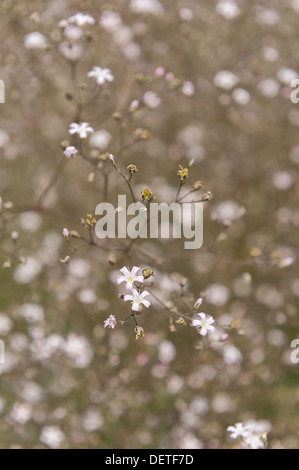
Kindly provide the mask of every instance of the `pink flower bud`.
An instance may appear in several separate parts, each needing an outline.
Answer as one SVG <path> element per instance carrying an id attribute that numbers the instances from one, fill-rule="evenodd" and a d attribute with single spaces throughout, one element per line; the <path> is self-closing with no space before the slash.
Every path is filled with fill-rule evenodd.
<path id="1" fill-rule="evenodd" d="M 62 232 L 63 237 L 67 239 L 68 237 L 69 239 L 69 230 L 66 228 L 64 228 Z"/>
<path id="2" fill-rule="evenodd" d="M 17 241 L 19 236 L 19 233 L 17 231 L 13 231 L 11 234 L 11 238 L 13 241 Z"/>

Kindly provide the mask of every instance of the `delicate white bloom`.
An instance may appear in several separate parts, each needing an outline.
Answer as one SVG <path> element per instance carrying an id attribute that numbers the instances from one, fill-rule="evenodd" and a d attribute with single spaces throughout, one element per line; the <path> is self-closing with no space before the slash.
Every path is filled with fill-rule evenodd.
<path id="1" fill-rule="evenodd" d="M 110 69 L 106 68 L 102 68 L 98 66 L 94 66 L 92 70 L 88 72 L 87 76 L 93 78 L 95 78 L 98 85 L 102 85 L 106 82 L 112 82 L 114 79 Z"/>
<path id="2" fill-rule="evenodd" d="M 94 24 L 95 22 L 94 18 L 90 15 L 88 14 L 84 14 L 80 12 L 72 16 L 68 19 L 68 22 L 73 23 L 77 24 L 76 25 L 81 27 L 86 25 L 89 24 Z"/>
<path id="3" fill-rule="evenodd" d="M 116 319 L 114 315 L 110 315 L 104 322 L 104 328 L 108 327 L 114 329 L 117 323 Z"/>
<path id="4" fill-rule="evenodd" d="M 161 99 L 155 92 L 151 91 L 146 91 L 148 92 L 144 93 L 143 98 L 144 104 L 149 108 L 154 109 L 158 107 L 161 103 Z"/>
<path id="5" fill-rule="evenodd" d="M 267 443 L 267 436 L 265 433 L 264 435 L 252 434 L 245 438 L 245 442 L 244 440 L 245 445 L 252 449 L 264 449 Z"/>
<path id="6" fill-rule="evenodd" d="M 292 81 L 298 78 L 298 73 L 294 70 L 287 67 L 282 67 L 276 74 L 278 79 L 283 83 L 288 86 L 289 86 Z"/>
<path id="7" fill-rule="evenodd" d="M 237 84 L 239 80 L 237 76 L 230 71 L 220 71 L 215 75 L 214 80 L 214 84 L 218 87 L 222 88 L 226 90 L 230 90 L 232 88 Z"/>
<path id="8" fill-rule="evenodd" d="M 99 23 L 106 31 L 112 33 L 119 29 L 122 25 L 122 21 L 121 17 L 119 13 L 108 10 L 107 10 L 102 13 Z"/>
<path id="9" fill-rule="evenodd" d="M 141 294 L 135 289 L 134 288 L 131 295 L 125 295 L 124 297 L 124 301 L 128 301 L 128 300 L 132 301 L 132 310 L 135 311 L 139 311 L 141 304 L 142 304 L 147 308 L 151 305 L 150 301 L 146 300 L 145 301 L 145 297 L 149 295 L 149 292 L 145 291 L 144 290 Z"/>
<path id="10" fill-rule="evenodd" d="M 69 41 L 65 41 L 61 43 L 60 42 L 59 48 L 60 52 L 64 55 L 65 58 L 74 62 L 79 60 L 83 55 L 84 51 L 83 47 L 80 44 L 76 43 L 70 43 Z"/>
<path id="11" fill-rule="evenodd" d="M 126 282 L 126 288 L 129 290 L 133 290 L 134 286 L 134 282 L 140 282 L 142 283 L 144 279 L 142 275 L 137 275 L 138 271 L 140 271 L 140 267 L 134 266 L 131 271 L 126 267 L 124 267 L 119 271 L 124 275 L 120 276 L 117 280 L 118 285 L 119 284 L 123 282 Z"/>
<path id="12" fill-rule="evenodd" d="M 66 158 L 70 158 L 74 155 L 78 153 L 78 149 L 77 151 L 76 147 L 72 146 L 68 146 L 64 151 L 65 152 L 63 152 L 66 157 Z"/>
<path id="13" fill-rule="evenodd" d="M 107 131 L 105 129 L 94 132 L 89 141 L 89 143 L 91 146 L 99 149 L 102 150 L 106 149 L 109 144 L 111 140 L 111 134 Z"/>
<path id="14" fill-rule="evenodd" d="M 69 24 L 65 27 L 64 32 L 64 34 L 68 39 L 72 41 L 76 41 L 80 39 L 83 35 L 84 34 L 81 28 L 73 24 Z"/>
<path id="15" fill-rule="evenodd" d="M 70 333 L 67 338 L 64 344 L 64 351 L 67 355 L 73 362 L 73 367 L 78 368 L 85 368 L 91 361 L 93 357 L 93 352 L 90 345 L 88 341 L 85 337 L 77 335 L 73 333 Z"/>
<path id="16" fill-rule="evenodd" d="M 14 421 L 22 425 L 26 424 L 31 418 L 32 413 L 32 409 L 30 405 L 26 403 L 20 403 L 16 402 L 18 403 L 14 403 L 12 410 L 10 413 L 10 418 Z"/>
<path id="17" fill-rule="evenodd" d="M 154 15 L 158 15 L 163 14 L 164 10 L 162 4 L 157 0 L 131 0 L 130 5 L 130 9 L 135 12 L 140 13 L 150 13 Z"/>
<path id="18" fill-rule="evenodd" d="M 24 44 L 27 49 L 43 49 L 46 45 L 46 39 L 44 35 L 38 32 L 33 32 L 26 35 L 25 38 Z"/>
<path id="19" fill-rule="evenodd" d="M 88 133 L 93 133 L 94 131 L 94 129 L 86 122 L 80 122 L 79 124 L 77 123 L 71 123 L 70 126 L 69 133 L 72 134 L 78 134 L 81 139 L 82 137 L 82 139 L 87 137 Z"/>
<path id="20" fill-rule="evenodd" d="M 64 434 L 58 426 L 44 426 L 42 430 L 40 437 L 40 441 L 50 447 L 54 449 L 60 447 L 65 438 Z"/>
<path id="21" fill-rule="evenodd" d="M 206 336 L 209 331 L 213 333 L 215 332 L 215 327 L 211 325 L 215 322 L 215 321 L 213 317 L 209 315 L 208 316 L 204 313 L 202 312 L 197 314 L 200 318 L 201 319 L 196 319 L 192 321 L 192 326 L 199 328 L 200 328 L 200 333 L 202 336 Z"/>
<path id="22" fill-rule="evenodd" d="M 189 81 L 185 81 L 183 84 L 182 89 L 182 93 L 186 96 L 193 96 L 194 94 L 195 88 L 193 83 Z"/>
<path id="23" fill-rule="evenodd" d="M 17 283 L 25 284 L 28 283 L 32 282 L 35 277 L 39 274 L 42 268 L 40 261 L 35 258 L 31 257 L 29 257 L 24 264 L 22 264 L 18 265 L 14 272 L 14 278 Z"/>
<path id="24" fill-rule="evenodd" d="M 249 429 L 246 427 L 244 427 L 244 424 L 240 422 L 238 423 L 237 423 L 233 426 L 229 426 L 227 429 L 227 431 L 231 433 L 231 438 L 234 439 L 241 438 L 245 438 L 249 436 Z"/>
<path id="25" fill-rule="evenodd" d="M 20 314 L 21 314 L 23 318 L 25 318 L 28 323 L 38 323 L 43 321 L 44 319 L 44 309 L 40 305 L 33 303 L 25 303 L 27 304 L 23 304 L 20 308 Z"/>
<path id="26" fill-rule="evenodd" d="M 246 90 L 241 88 L 237 88 L 232 92 L 232 96 L 234 100 L 235 101 L 239 104 L 241 105 L 245 105 L 249 103 L 250 99 L 250 93 Z"/>
<path id="27" fill-rule="evenodd" d="M 239 7 L 238 7 L 236 3 L 231 0 L 220 0 L 217 4 L 215 9 L 217 13 L 218 13 L 228 20 L 232 19 L 240 15 L 241 12 Z"/>
<path id="28" fill-rule="evenodd" d="M 272 78 L 268 78 L 270 79 L 264 79 L 259 82 L 258 86 L 258 90 L 265 96 L 269 98 L 274 98 L 279 93 L 280 87 L 279 83 L 274 79 Z"/>

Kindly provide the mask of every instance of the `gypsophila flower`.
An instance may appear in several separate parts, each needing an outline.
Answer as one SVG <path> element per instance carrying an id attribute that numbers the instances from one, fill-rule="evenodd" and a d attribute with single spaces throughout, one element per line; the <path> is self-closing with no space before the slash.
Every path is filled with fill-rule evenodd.
<path id="1" fill-rule="evenodd" d="M 114 329 L 117 323 L 115 316 L 111 314 L 104 322 L 104 328 L 108 327 Z"/>
<path id="2" fill-rule="evenodd" d="M 94 66 L 92 70 L 88 72 L 87 76 L 91 78 L 95 78 L 98 85 L 102 85 L 106 82 L 112 82 L 114 79 L 110 69 L 106 68 L 102 68 L 97 66 Z"/>
<path id="3" fill-rule="evenodd" d="M 200 328 L 200 331 L 199 331 L 202 336 L 206 336 L 208 332 L 210 332 L 214 333 L 215 331 L 215 327 L 211 325 L 215 322 L 215 321 L 213 317 L 202 312 L 197 314 L 200 318 L 200 320 L 196 319 L 192 321 L 192 326 L 197 327 L 195 328 Z"/>
<path id="4" fill-rule="evenodd" d="M 25 38 L 24 44 L 27 49 L 43 49 L 46 45 L 46 39 L 44 35 L 38 32 L 33 32 L 26 35 Z"/>
<path id="5" fill-rule="evenodd" d="M 81 139 L 86 138 L 88 134 L 89 133 L 93 133 L 94 131 L 94 129 L 86 122 L 85 122 L 78 123 L 71 123 L 70 126 L 69 133 L 72 134 L 78 134 Z"/>
<path id="6" fill-rule="evenodd" d="M 198 298 L 195 303 L 193 307 L 193 309 L 197 309 L 198 308 L 202 305 L 203 301 L 203 300 L 202 298 Z"/>
<path id="7" fill-rule="evenodd" d="M 68 229 L 67 228 L 63 228 L 62 234 L 64 238 L 67 238 L 65 239 L 69 238 L 69 236 L 70 234 Z"/>
<path id="8" fill-rule="evenodd" d="M 64 151 L 65 152 L 63 152 L 66 157 L 66 158 L 70 158 L 78 153 L 78 149 L 77 151 L 76 147 L 72 146 L 68 146 Z"/>
<path id="9" fill-rule="evenodd" d="M 140 267 L 134 266 L 131 271 L 126 267 L 124 267 L 119 271 L 124 275 L 120 276 L 117 280 L 118 285 L 119 284 L 123 282 L 126 282 L 126 288 L 129 290 L 133 290 L 134 286 L 134 282 L 140 282 L 142 283 L 144 279 L 142 275 L 137 275 L 138 271 L 140 271 Z"/>
<path id="10" fill-rule="evenodd" d="M 150 301 L 146 300 L 145 301 L 145 297 L 149 295 L 149 292 L 145 291 L 141 293 L 138 292 L 137 289 L 133 289 L 132 294 L 130 295 L 125 295 L 124 297 L 124 301 L 128 301 L 128 300 L 132 301 L 132 310 L 135 311 L 140 311 L 140 308 L 142 304 L 147 308 L 151 305 Z"/>
<path id="11" fill-rule="evenodd" d="M 89 24 L 94 24 L 95 22 L 94 18 L 90 15 L 88 14 L 84 14 L 80 12 L 72 16 L 68 19 L 68 22 L 73 23 L 77 24 L 76 25 L 81 27 L 86 25 Z"/>
<path id="12" fill-rule="evenodd" d="M 249 431 L 246 427 L 245 428 L 243 423 L 239 422 L 240 423 L 237 423 L 233 426 L 229 426 L 227 429 L 227 431 L 231 433 L 231 438 L 234 439 L 241 438 L 245 438 L 249 435 Z"/>

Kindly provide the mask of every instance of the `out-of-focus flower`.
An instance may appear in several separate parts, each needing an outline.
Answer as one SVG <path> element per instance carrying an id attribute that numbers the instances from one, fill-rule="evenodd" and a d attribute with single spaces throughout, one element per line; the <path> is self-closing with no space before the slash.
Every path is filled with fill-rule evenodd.
<path id="1" fill-rule="evenodd" d="M 200 328 L 200 331 L 199 331 L 202 336 L 206 336 L 208 332 L 212 332 L 213 334 L 215 331 L 215 327 L 211 325 L 216 322 L 215 321 L 213 317 L 202 312 L 197 314 L 200 318 L 201 319 L 196 319 L 192 321 L 192 326 L 197 327 L 195 328 Z"/>
<path id="2" fill-rule="evenodd" d="M 76 25 L 81 27 L 86 25 L 89 24 L 91 25 L 95 23 L 95 19 L 90 15 L 88 14 L 84 14 L 80 12 L 72 16 L 68 19 L 68 22 L 73 23 L 77 24 Z"/>
<path id="3" fill-rule="evenodd" d="M 108 327 L 114 329 L 117 323 L 115 316 L 111 314 L 104 322 L 104 328 Z"/>
<path id="4" fill-rule="evenodd" d="M 124 301 L 128 301 L 128 300 L 132 301 L 132 310 L 135 311 L 139 311 L 142 304 L 147 308 L 151 305 L 150 301 L 146 300 L 145 297 L 151 294 L 148 293 L 150 292 L 144 291 L 141 293 L 138 292 L 137 289 L 132 289 L 132 294 L 124 296 Z"/>
<path id="5" fill-rule="evenodd" d="M 62 234 L 64 238 L 67 238 L 65 239 L 69 238 L 69 236 L 70 234 L 68 229 L 67 228 L 63 228 Z"/>
<path id="6" fill-rule="evenodd" d="M 119 13 L 108 10 L 107 10 L 102 13 L 99 23 L 106 31 L 112 33 L 118 30 L 122 25 L 122 21 L 121 16 Z"/>
<path id="7" fill-rule="evenodd" d="M 62 41 L 64 42 L 60 43 L 59 48 L 60 52 L 64 55 L 64 57 L 71 61 L 75 62 L 77 61 L 83 56 L 84 50 L 81 44 L 75 43 L 71 43 L 68 41 Z"/>
<path id="8" fill-rule="evenodd" d="M 44 35 L 38 32 L 33 32 L 26 35 L 25 38 L 24 44 L 27 49 L 43 49 L 46 45 L 46 39 Z"/>
<path id="9" fill-rule="evenodd" d="M 110 69 L 106 68 L 102 68 L 98 66 L 94 66 L 92 70 L 88 72 L 87 76 L 91 78 L 95 78 L 96 81 L 98 85 L 102 85 L 106 82 L 112 82 L 114 79 Z"/>
<path id="10" fill-rule="evenodd" d="M 111 140 L 111 134 L 107 131 L 105 129 L 94 132 L 89 141 L 89 144 L 93 147 L 97 148 L 101 150 L 105 150 L 109 144 Z"/>
<path id="11" fill-rule="evenodd" d="M 235 2 L 231 0 L 220 0 L 217 4 L 215 9 L 217 13 L 218 13 L 228 20 L 230 20 L 240 15 L 241 12 L 239 8 Z"/>
<path id="12" fill-rule="evenodd" d="M 193 83 L 189 81 L 185 81 L 183 84 L 182 89 L 182 93 L 186 96 L 193 96 L 194 94 L 195 88 Z"/>
<path id="13" fill-rule="evenodd" d="M 154 92 L 152 91 L 148 91 L 144 93 L 143 97 L 143 101 L 144 103 L 148 108 L 155 109 L 160 106 L 161 102 L 161 98 Z"/>
<path id="14" fill-rule="evenodd" d="M 70 126 L 69 133 L 73 135 L 74 134 L 78 134 L 81 139 L 86 138 L 88 134 L 89 133 L 93 133 L 94 131 L 94 129 L 86 122 L 82 122 L 80 123 L 71 123 Z"/>
<path id="15" fill-rule="evenodd" d="M 13 241 L 17 241 L 19 237 L 19 233 L 17 231 L 13 231 L 11 234 L 11 238 Z"/>
<path id="16" fill-rule="evenodd" d="M 150 13 L 154 15 L 159 15 L 163 14 L 164 10 L 162 4 L 157 0 L 131 0 L 130 5 L 130 9 L 135 12 L 140 13 Z"/>
<path id="17" fill-rule="evenodd" d="M 240 422 L 238 422 L 233 426 L 229 426 L 227 429 L 227 431 L 231 433 L 231 437 L 232 439 L 243 438 L 247 437 L 249 435 L 249 431 L 245 426 L 244 428 L 244 424 Z"/>
<path id="18" fill-rule="evenodd" d="M 165 73 L 165 68 L 162 66 L 160 66 L 156 68 L 155 71 L 155 75 L 158 77 L 162 77 Z"/>
<path id="19" fill-rule="evenodd" d="M 72 146 L 68 146 L 64 151 L 65 152 L 63 152 L 66 157 L 66 158 L 70 158 L 78 153 L 78 149 L 77 151 L 76 147 Z"/>
<path id="20" fill-rule="evenodd" d="M 120 276 L 117 280 L 118 285 L 119 284 L 123 282 L 126 282 L 126 287 L 129 291 L 134 289 L 134 282 L 140 282 L 142 283 L 144 279 L 142 275 L 137 275 L 138 271 L 140 271 L 140 267 L 134 266 L 131 271 L 126 267 L 124 267 L 119 271 L 124 275 Z"/>
<path id="21" fill-rule="evenodd" d="M 42 430 L 40 437 L 40 441 L 50 447 L 54 449 L 60 447 L 65 438 L 64 434 L 58 426 L 44 426 Z"/>
<path id="22" fill-rule="evenodd" d="M 232 89 L 238 82 L 239 80 L 237 76 L 230 71 L 220 71 L 215 75 L 214 80 L 214 84 L 218 87 L 228 90 Z"/>

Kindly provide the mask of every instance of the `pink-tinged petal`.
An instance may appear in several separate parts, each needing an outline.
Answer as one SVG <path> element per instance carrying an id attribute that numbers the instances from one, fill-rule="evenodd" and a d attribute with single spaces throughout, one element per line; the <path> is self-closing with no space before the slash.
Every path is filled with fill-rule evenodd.
<path id="1" fill-rule="evenodd" d="M 120 273 L 121 271 L 125 276 L 129 275 L 130 272 L 129 271 L 127 267 L 124 267 L 120 269 Z"/>
<path id="2" fill-rule="evenodd" d="M 133 290 L 133 282 L 129 281 L 127 281 L 126 288 L 127 289 L 131 291 Z"/>
<path id="3" fill-rule="evenodd" d="M 147 309 L 151 304 L 150 301 L 146 300 L 143 300 L 142 303 Z"/>
<path id="4" fill-rule="evenodd" d="M 202 312 L 200 313 L 198 313 L 198 315 L 201 319 L 203 321 L 207 320 L 206 319 L 206 314 Z"/>
<path id="5" fill-rule="evenodd" d="M 206 321 L 207 324 L 210 325 L 214 323 L 215 321 L 212 316 L 209 316 Z"/>
<path id="6" fill-rule="evenodd" d="M 134 266 L 133 267 L 131 271 L 132 276 L 134 277 L 140 269 L 140 267 Z"/>
<path id="7" fill-rule="evenodd" d="M 204 327 L 202 327 L 200 331 L 200 333 L 202 336 L 206 336 L 207 332 L 207 329 Z"/>
<path id="8" fill-rule="evenodd" d="M 139 304 L 137 302 L 133 302 L 132 306 L 132 310 L 135 311 L 139 311 Z"/>
<path id="9" fill-rule="evenodd" d="M 147 296 L 150 295 L 148 291 L 143 291 L 141 294 L 142 299 Z"/>
<path id="10" fill-rule="evenodd" d="M 134 300 L 134 299 L 132 295 L 125 295 L 124 297 L 124 301 L 130 301 L 128 300 L 132 301 Z"/>
<path id="11" fill-rule="evenodd" d="M 126 277 L 125 276 L 122 276 L 118 277 L 116 281 L 118 285 L 119 284 L 123 282 L 126 282 Z"/>

